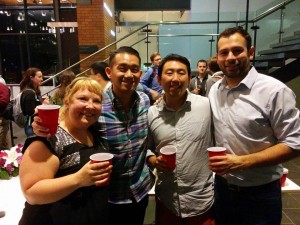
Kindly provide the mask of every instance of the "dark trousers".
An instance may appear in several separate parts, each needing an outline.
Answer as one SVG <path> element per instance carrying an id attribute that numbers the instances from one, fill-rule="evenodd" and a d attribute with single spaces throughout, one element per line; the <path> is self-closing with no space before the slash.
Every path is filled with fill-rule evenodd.
<path id="1" fill-rule="evenodd" d="M 109 225 L 143 225 L 144 223 L 144 219 L 146 210 L 148 203 L 148 195 L 147 195 L 139 202 L 133 201 L 133 203 L 125 204 L 113 204 L 109 203 Z"/>
<path id="2" fill-rule="evenodd" d="M 156 199 L 156 218 L 155 216 L 156 225 L 215 225 L 215 223 L 213 218 L 211 214 L 211 210 L 208 211 L 203 214 L 197 216 L 193 216 L 185 218 L 180 218 L 182 217 L 177 216 L 172 212 L 157 198 Z"/>
<path id="3" fill-rule="evenodd" d="M 226 181 L 223 177 L 216 175 L 215 180 L 215 219 L 216 225 L 281 225 L 282 213 L 281 188 L 279 179 L 264 185 L 252 187 L 240 187 L 233 185 L 228 185 Z"/>

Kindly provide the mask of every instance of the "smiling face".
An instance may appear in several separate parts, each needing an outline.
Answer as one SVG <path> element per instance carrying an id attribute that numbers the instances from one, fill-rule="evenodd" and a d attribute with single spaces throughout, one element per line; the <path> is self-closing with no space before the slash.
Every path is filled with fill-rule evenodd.
<path id="1" fill-rule="evenodd" d="M 101 111 L 101 95 L 92 92 L 85 88 L 82 88 L 76 92 L 72 97 L 69 102 L 65 102 L 65 105 L 68 109 L 68 118 L 73 125 L 74 126 L 80 128 L 86 128 L 95 123 L 98 119 L 100 115 Z"/>
<path id="2" fill-rule="evenodd" d="M 137 56 L 131 54 L 125 53 L 118 53 L 113 60 L 113 63 L 111 63 L 111 66 L 106 68 L 106 72 L 109 77 L 110 77 L 112 84 L 113 90 L 116 95 L 127 95 L 133 93 L 139 83 L 142 72 L 140 68 L 140 64 L 139 59 Z"/>
<path id="3" fill-rule="evenodd" d="M 221 37 L 218 42 L 217 62 L 220 68 L 226 76 L 226 79 L 229 79 L 230 81 L 234 81 L 235 85 L 241 81 L 247 74 L 250 69 L 250 59 L 254 54 L 254 49 L 252 46 L 248 52 L 247 47 L 246 39 L 242 35 L 238 33 L 234 33 L 234 34 L 228 37 Z"/>
<path id="4" fill-rule="evenodd" d="M 41 71 L 37 71 L 33 77 L 30 77 L 31 80 L 33 85 L 37 88 L 37 87 L 41 86 L 41 84 L 43 80 L 43 75 Z"/>
<path id="5" fill-rule="evenodd" d="M 184 64 L 178 61 L 174 60 L 170 60 L 165 63 L 162 69 L 162 71 L 161 76 L 158 76 L 158 81 L 163 88 L 167 99 L 169 98 L 174 99 L 181 100 L 185 99 L 186 91 L 189 84 L 190 78 L 188 74 L 187 66 Z"/>

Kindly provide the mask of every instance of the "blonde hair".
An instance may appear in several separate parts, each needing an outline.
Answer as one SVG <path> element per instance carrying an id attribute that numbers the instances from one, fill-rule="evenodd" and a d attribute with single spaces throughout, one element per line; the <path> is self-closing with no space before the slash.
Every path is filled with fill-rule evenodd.
<path id="1" fill-rule="evenodd" d="M 65 95 L 64 99 L 64 103 L 60 110 L 60 120 L 64 120 L 66 114 L 67 108 L 66 110 L 66 105 L 68 105 L 71 101 L 72 103 L 72 99 L 75 93 L 81 90 L 85 90 L 86 89 L 91 92 L 97 94 L 101 99 L 102 101 L 102 88 L 98 82 L 88 77 L 84 76 L 82 76 L 75 78 L 71 83 L 71 84 L 67 86 Z"/>

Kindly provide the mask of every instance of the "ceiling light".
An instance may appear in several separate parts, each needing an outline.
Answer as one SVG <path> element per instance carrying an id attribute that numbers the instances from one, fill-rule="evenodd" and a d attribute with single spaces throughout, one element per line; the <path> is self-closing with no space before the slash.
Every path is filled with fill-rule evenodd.
<path id="1" fill-rule="evenodd" d="M 115 32 L 112 30 L 110 30 L 111 35 L 114 37 L 115 37 Z"/>
<path id="2" fill-rule="evenodd" d="M 108 14 L 112 17 L 113 16 L 112 12 L 106 3 L 104 1 L 104 7 Z"/>

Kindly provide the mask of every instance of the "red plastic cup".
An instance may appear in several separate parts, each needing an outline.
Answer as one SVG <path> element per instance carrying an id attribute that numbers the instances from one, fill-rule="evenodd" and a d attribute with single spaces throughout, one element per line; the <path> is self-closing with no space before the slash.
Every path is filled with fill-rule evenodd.
<path id="1" fill-rule="evenodd" d="M 112 165 L 112 160 L 114 156 L 113 154 L 107 153 L 96 153 L 90 156 L 90 161 L 91 159 L 90 163 L 105 162 L 109 162 L 109 165 L 107 166 Z M 103 185 L 109 185 L 110 181 L 110 178 L 108 178 L 107 182 Z"/>
<path id="2" fill-rule="evenodd" d="M 166 162 L 169 168 L 171 168 L 173 171 L 176 167 L 176 154 L 177 148 L 175 146 L 169 145 L 167 146 L 165 146 L 160 149 L 160 154 L 161 152 L 162 157 Z"/>
<path id="3" fill-rule="evenodd" d="M 37 106 L 38 111 L 38 115 L 42 120 L 42 122 L 40 124 L 41 126 L 46 127 L 49 129 L 49 133 L 52 135 L 54 135 L 57 131 L 58 124 L 59 112 L 60 106 L 58 105 L 51 105 L 46 104 L 48 105 L 41 105 Z"/>
<path id="4" fill-rule="evenodd" d="M 223 156 L 226 155 L 226 148 L 224 147 L 211 147 L 207 148 L 207 149 L 209 157 L 219 156 Z"/>
<path id="5" fill-rule="evenodd" d="M 286 182 L 286 180 L 288 173 L 289 172 L 287 168 L 283 168 L 283 173 L 280 181 L 281 183 L 281 187 L 284 187 Z"/>

